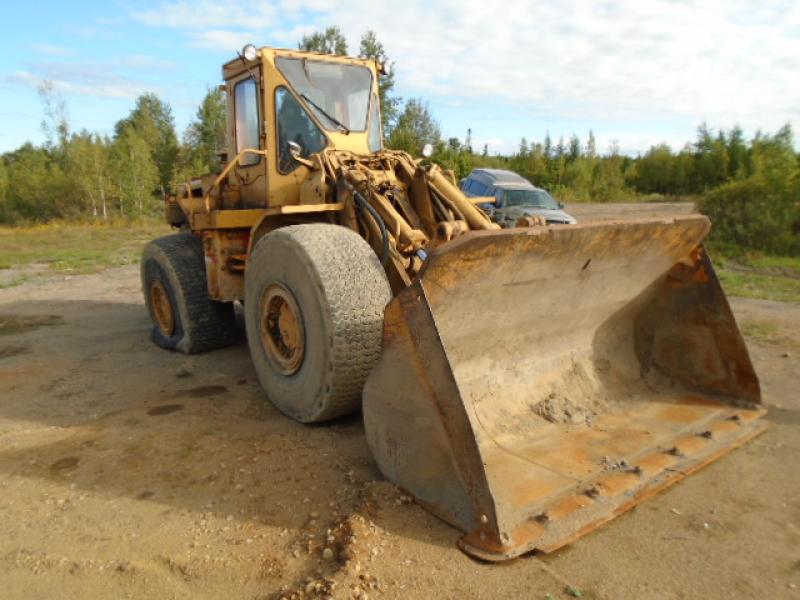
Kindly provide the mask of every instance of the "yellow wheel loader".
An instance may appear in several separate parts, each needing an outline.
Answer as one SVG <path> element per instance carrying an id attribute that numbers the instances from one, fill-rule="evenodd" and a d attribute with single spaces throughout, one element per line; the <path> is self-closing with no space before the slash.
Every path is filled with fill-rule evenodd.
<path id="1" fill-rule="evenodd" d="M 234 342 L 233 302 L 243 302 L 247 338 L 254 368 L 269 400 L 289 417 L 308 424 L 362 410 L 368 444 L 382 473 L 436 515 L 463 531 L 461 549 L 485 560 L 504 560 L 534 549 L 546 552 L 559 548 L 753 437 L 765 428 L 759 385 L 740 332 L 702 243 L 711 226 L 705 216 L 553 226 L 532 219 L 502 230 L 476 205 L 491 199 L 466 199 L 450 174 L 422 159 L 383 147 L 377 80 L 383 66 L 367 60 L 250 46 L 222 68 L 227 102 L 227 161 L 222 172 L 187 181 L 166 202 L 166 218 L 179 232 L 149 243 L 142 258 L 142 281 L 156 345 L 189 353 L 211 350 Z"/>

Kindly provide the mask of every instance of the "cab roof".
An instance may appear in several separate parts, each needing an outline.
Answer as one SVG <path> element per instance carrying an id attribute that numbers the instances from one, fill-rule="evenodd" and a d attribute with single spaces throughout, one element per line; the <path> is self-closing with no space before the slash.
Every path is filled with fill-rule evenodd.
<path id="1" fill-rule="evenodd" d="M 376 61 L 372 59 L 357 58 L 348 56 L 328 54 L 324 53 L 303 51 L 295 49 L 287 49 L 268 47 L 258 48 L 257 58 L 250 62 L 242 56 L 238 56 L 225 63 L 222 68 L 222 74 L 223 80 L 227 80 L 240 74 L 248 68 L 254 67 L 263 59 L 273 60 L 277 56 L 283 56 L 291 58 L 306 58 L 317 60 L 350 64 L 354 64 L 372 69 L 376 69 Z"/>

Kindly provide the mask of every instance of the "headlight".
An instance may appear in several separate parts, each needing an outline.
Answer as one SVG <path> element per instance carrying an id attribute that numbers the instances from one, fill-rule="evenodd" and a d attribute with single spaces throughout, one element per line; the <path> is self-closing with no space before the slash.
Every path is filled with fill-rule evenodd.
<path id="1" fill-rule="evenodd" d="M 254 61 L 257 57 L 257 51 L 256 47 L 252 44 L 248 44 L 243 47 L 242 54 L 245 59 L 249 61 Z"/>

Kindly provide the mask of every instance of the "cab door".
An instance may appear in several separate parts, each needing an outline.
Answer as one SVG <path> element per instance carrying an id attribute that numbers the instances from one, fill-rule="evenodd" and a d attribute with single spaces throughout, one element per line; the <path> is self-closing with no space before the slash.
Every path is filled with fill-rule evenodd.
<path id="1" fill-rule="evenodd" d="M 273 130 L 269 136 L 271 169 L 270 205 L 300 204 L 300 188 L 311 174 L 309 168 L 294 160 L 289 149 L 290 141 L 299 145 L 301 157 L 307 158 L 325 148 L 329 142 L 321 129 L 298 99 L 285 83 L 278 81 L 271 88 L 269 93 L 274 113 L 271 121 Z"/>
<path id="2" fill-rule="evenodd" d="M 245 149 L 264 150 L 266 145 L 265 112 L 262 100 L 260 68 L 258 73 L 244 73 L 228 82 L 228 97 L 233 105 L 229 113 L 232 117 L 230 125 L 232 131 L 231 139 L 233 143 L 231 159 Z M 235 183 L 238 187 L 242 206 L 252 208 L 267 206 L 268 201 L 267 160 L 263 155 L 249 153 L 242 156 L 233 172 Z"/>

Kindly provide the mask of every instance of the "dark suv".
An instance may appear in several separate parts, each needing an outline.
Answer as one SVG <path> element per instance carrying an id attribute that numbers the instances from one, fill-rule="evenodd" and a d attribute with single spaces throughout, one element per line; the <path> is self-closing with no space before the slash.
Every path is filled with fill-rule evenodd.
<path id="1" fill-rule="evenodd" d="M 469 197 L 494 197 L 496 202 L 479 205 L 502 227 L 513 227 L 520 217 L 537 215 L 545 218 L 547 224 L 576 224 L 577 220 L 563 210 L 563 204 L 557 201 L 546 191 L 533 185 L 527 180 L 512 171 L 493 169 L 474 169 L 461 183 L 461 189 Z"/>

